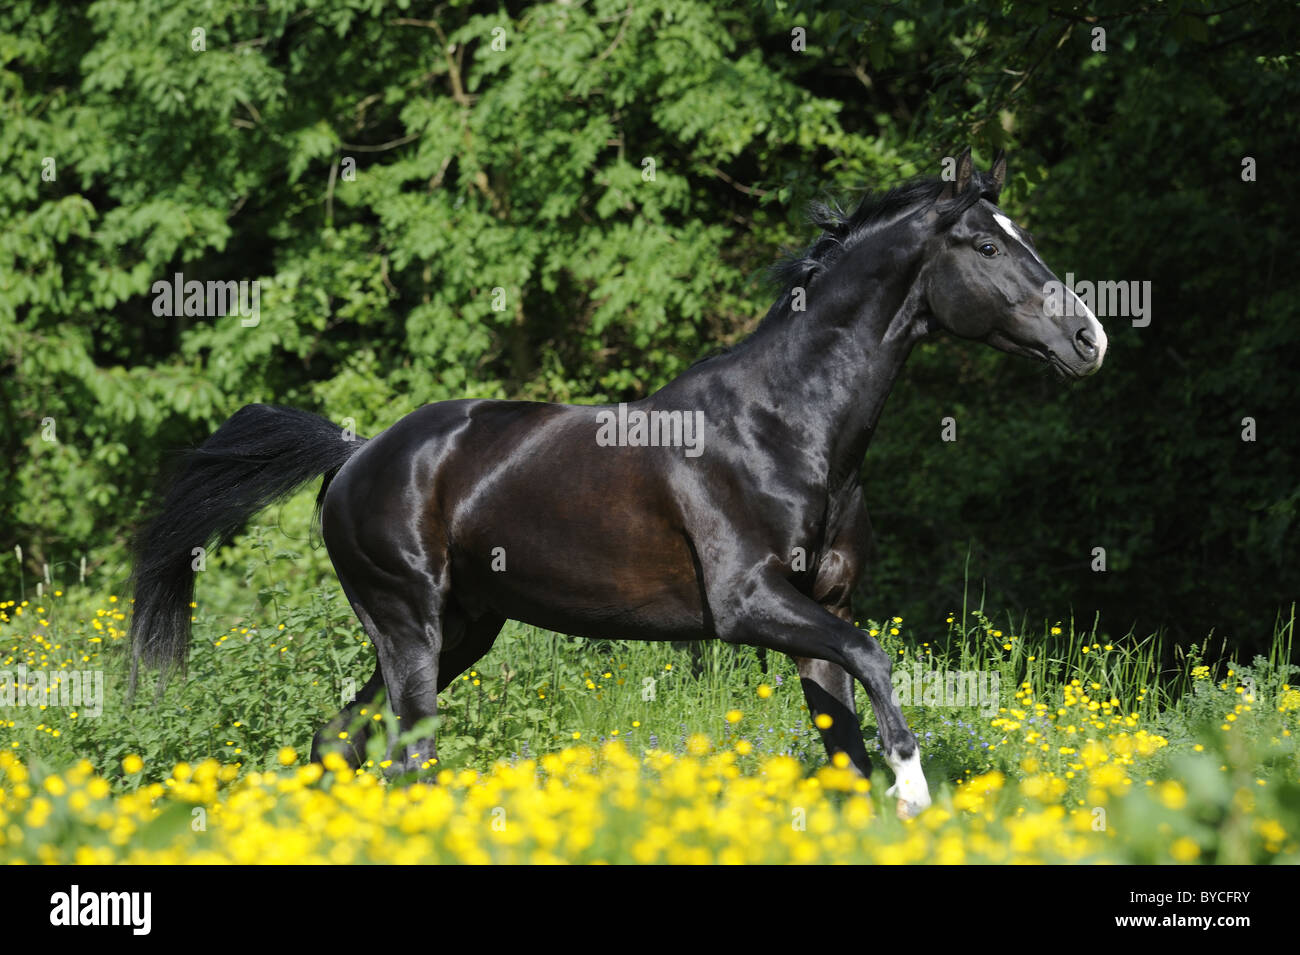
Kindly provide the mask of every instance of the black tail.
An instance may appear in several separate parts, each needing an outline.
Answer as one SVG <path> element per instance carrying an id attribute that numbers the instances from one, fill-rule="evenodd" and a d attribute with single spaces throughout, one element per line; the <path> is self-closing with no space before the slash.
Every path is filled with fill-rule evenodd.
<path id="1" fill-rule="evenodd" d="M 184 663 L 188 651 L 197 548 L 219 547 L 230 541 L 254 514 L 324 473 L 326 480 L 362 446 L 364 439 L 352 439 L 330 421 L 311 413 L 284 407 L 253 404 L 240 409 L 199 448 L 188 453 L 180 473 L 168 491 L 161 508 L 135 540 L 133 576 L 134 612 L 130 630 L 133 653 L 132 688 L 139 661 L 166 671 Z"/>

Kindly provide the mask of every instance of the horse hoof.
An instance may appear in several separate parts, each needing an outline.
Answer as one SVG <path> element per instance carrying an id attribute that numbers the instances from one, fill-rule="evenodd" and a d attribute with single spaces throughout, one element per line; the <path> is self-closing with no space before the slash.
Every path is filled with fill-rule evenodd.
<path id="1" fill-rule="evenodd" d="M 924 810 L 925 806 L 902 799 L 898 799 L 896 806 L 896 811 L 898 818 L 905 821 L 916 817 Z"/>

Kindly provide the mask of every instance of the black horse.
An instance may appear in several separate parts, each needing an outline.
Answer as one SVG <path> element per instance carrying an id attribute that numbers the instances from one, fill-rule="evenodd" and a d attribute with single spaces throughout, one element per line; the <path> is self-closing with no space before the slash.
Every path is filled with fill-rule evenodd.
<path id="1" fill-rule="evenodd" d="M 891 662 L 874 639 L 852 625 L 851 601 L 871 535 L 859 474 L 884 401 L 915 342 L 938 330 L 1048 362 L 1065 377 L 1080 378 L 1099 369 L 1107 346 L 1104 331 L 1081 301 L 1067 311 L 1049 306 L 1046 287 L 1056 280 L 1024 233 L 995 206 L 1006 174 L 1001 154 L 987 174 L 975 170 L 966 149 L 951 181 L 921 180 L 866 200 L 846 221 L 825 217 L 826 233 L 785 271 L 789 286 L 748 340 L 694 366 L 653 395 L 617 408 L 490 400 L 446 401 L 421 407 L 372 439 L 351 439 L 324 418 L 293 409 L 251 404 L 236 413 L 191 456 L 137 545 L 132 636 L 136 660 L 166 668 L 184 662 L 189 635 L 193 548 L 228 541 L 256 511 L 322 474 L 321 531 L 344 591 L 377 651 L 379 665 L 350 708 L 366 704 L 385 686 L 390 705 L 407 726 L 436 713 L 438 692 L 487 653 L 507 618 L 586 637 L 650 640 L 720 640 L 781 651 L 795 659 L 811 714 L 832 717 L 823 742 L 865 775 L 871 770 L 855 708 L 853 679 L 864 685 L 873 706 L 901 815 L 914 815 L 930 803 L 916 741 L 891 693 Z M 392 755 L 399 769 L 424 768 L 436 745 L 426 738 Z M 313 741 L 316 759 L 352 715 L 347 708 Z M 353 761 L 364 751 L 362 735 L 343 751 Z"/>

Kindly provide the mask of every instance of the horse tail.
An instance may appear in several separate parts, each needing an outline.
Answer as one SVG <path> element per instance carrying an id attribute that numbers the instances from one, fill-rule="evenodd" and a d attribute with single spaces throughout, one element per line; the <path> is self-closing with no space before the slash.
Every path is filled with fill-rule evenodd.
<path id="1" fill-rule="evenodd" d="M 135 598 L 130 633 L 133 657 L 130 685 L 133 692 L 140 661 L 166 672 L 185 663 L 190 637 L 195 574 L 204 550 L 226 545 L 256 512 L 289 495 L 316 476 L 327 476 L 317 501 L 317 516 L 330 478 L 366 441 L 349 435 L 324 417 L 292 408 L 251 403 L 234 414 L 200 447 L 185 454 L 181 467 L 158 509 L 134 541 L 131 587 Z"/>

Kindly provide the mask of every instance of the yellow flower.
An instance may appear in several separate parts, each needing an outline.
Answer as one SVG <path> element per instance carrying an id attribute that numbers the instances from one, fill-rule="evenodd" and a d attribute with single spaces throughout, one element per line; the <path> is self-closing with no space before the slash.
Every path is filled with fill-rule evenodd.
<path id="1" fill-rule="evenodd" d="M 833 720 L 831 716 L 825 713 L 816 715 L 814 722 L 818 729 L 823 730 L 829 729 L 833 725 Z"/>
<path id="2" fill-rule="evenodd" d="M 1158 790 L 1158 794 L 1161 801 L 1167 808 L 1174 810 L 1181 810 L 1186 806 L 1187 800 L 1186 790 L 1176 781 L 1170 780 L 1161 784 Z"/>
<path id="3" fill-rule="evenodd" d="M 1285 839 L 1287 834 L 1285 830 L 1276 820 L 1268 819 L 1256 821 L 1254 825 L 1256 829 L 1264 838 L 1268 843 L 1280 843 Z"/>
<path id="4" fill-rule="evenodd" d="M 742 719 L 743 715 L 742 711 L 735 709 L 731 709 L 725 714 L 725 718 L 728 722 L 733 724 L 737 723 Z"/>
<path id="5" fill-rule="evenodd" d="M 278 755 L 278 760 L 281 765 L 288 766 L 294 763 L 297 759 L 298 755 L 294 749 L 286 746 L 280 749 Z"/>
<path id="6" fill-rule="evenodd" d="M 135 774 L 140 772 L 143 768 L 143 761 L 138 755 L 133 754 L 126 756 L 122 761 L 123 770 L 128 774 Z"/>
<path id="7" fill-rule="evenodd" d="M 762 699 L 767 699 L 772 695 L 773 691 L 772 687 L 766 684 L 760 684 L 757 689 L 757 695 Z"/>
<path id="8" fill-rule="evenodd" d="M 692 735 L 687 742 L 687 752 L 694 756 L 704 756 L 712 749 L 712 742 L 707 735 L 697 733 Z"/>

